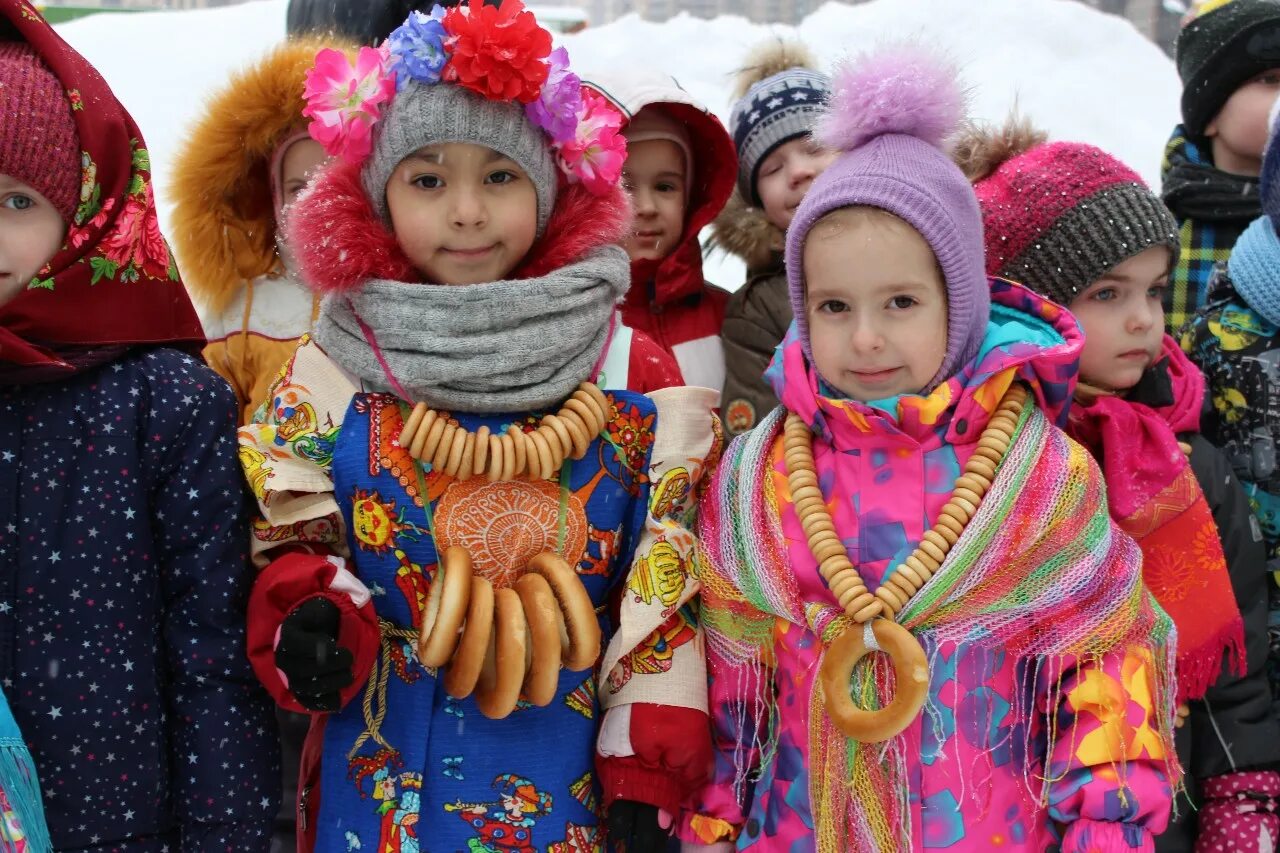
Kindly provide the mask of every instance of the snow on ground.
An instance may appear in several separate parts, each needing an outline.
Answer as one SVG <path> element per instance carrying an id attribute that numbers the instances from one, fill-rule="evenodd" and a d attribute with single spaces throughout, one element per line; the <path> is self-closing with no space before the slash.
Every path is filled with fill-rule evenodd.
<path id="1" fill-rule="evenodd" d="M 886 41 L 910 37 L 940 47 L 959 65 L 975 118 L 999 121 L 1014 104 L 1055 138 L 1091 142 L 1117 155 L 1156 185 L 1162 146 L 1178 116 L 1179 83 L 1171 61 L 1124 20 L 1070 0 L 988 0 L 960 5 L 951 0 L 875 0 L 854 7 L 829 1 L 796 27 L 755 24 L 734 15 L 709 21 L 684 15 L 660 24 L 629 17 L 562 38 L 578 70 L 661 67 L 727 121 L 734 72 L 748 48 L 770 37 L 800 37 L 826 64 Z M 287 0 L 259 0 L 241 5 L 190 11 L 97 15 L 60 25 L 57 29 L 101 71 L 138 122 L 151 150 L 159 196 L 165 207 L 169 163 L 186 125 L 199 113 L 206 94 L 223 83 L 230 71 L 252 61 L 283 36 Z M 742 282 L 742 266 L 734 259 L 716 256 L 708 265 L 708 279 L 732 289 Z"/>

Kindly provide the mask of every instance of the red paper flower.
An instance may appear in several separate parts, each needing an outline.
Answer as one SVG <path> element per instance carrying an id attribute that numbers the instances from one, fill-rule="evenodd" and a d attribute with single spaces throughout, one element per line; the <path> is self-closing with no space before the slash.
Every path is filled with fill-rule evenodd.
<path id="1" fill-rule="evenodd" d="M 448 46 L 450 58 L 441 78 L 448 82 L 456 82 L 491 100 L 529 103 L 538 98 L 549 73 L 547 58 L 551 52 L 552 42 L 549 32 L 538 25 L 534 15 L 526 10 L 521 0 L 504 0 L 498 8 L 486 5 L 453 6 L 445 15 L 444 26 L 450 37 Z"/>

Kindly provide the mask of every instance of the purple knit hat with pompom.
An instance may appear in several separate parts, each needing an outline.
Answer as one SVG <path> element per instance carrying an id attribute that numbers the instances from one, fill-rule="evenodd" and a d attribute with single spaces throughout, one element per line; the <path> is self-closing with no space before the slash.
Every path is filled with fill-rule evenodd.
<path id="1" fill-rule="evenodd" d="M 805 353 L 812 360 L 805 306 L 804 245 L 811 227 L 826 214 L 851 205 L 881 208 L 908 222 L 929 243 L 944 275 L 948 302 L 947 348 L 941 368 L 922 393 L 927 393 L 975 357 L 986 332 L 990 309 L 989 287 L 985 272 L 981 211 L 971 185 L 943 148 L 945 139 L 956 130 L 964 115 L 964 99 L 953 67 L 917 45 L 902 45 L 882 49 L 841 65 L 833 76 L 833 93 L 814 133 L 822 144 L 843 153 L 813 182 L 787 231 L 786 260 L 790 297 Z"/>

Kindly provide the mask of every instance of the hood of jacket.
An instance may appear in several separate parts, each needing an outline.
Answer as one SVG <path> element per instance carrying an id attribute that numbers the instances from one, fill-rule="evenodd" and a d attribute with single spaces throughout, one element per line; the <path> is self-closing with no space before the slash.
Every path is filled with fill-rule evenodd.
<path id="1" fill-rule="evenodd" d="M 305 37 L 282 44 L 252 65 L 236 73 L 207 103 L 203 115 L 189 130 L 175 159 L 169 193 L 174 204 L 170 232 L 186 283 L 195 301 L 207 312 L 222 311 L 245 282 L 285 272 L 277 250 L 275 208 L 271 170 L 275 151 L 285 140 L 305 127 L 303 92 L 305 73 L 312 67 L 318 50 L 335 46 L 353 55 L 355 50 L 319 37 Z"/>
<path id="2" fill-rule="evenodd" d="M 645 107 L 653 107 L 682 124 L 688 131 L 693 156 L 692 177 L 689 182 L 684 228 L 677 248 L 661 260 L 632 262 L 632 287 L 626 302 L 660 307 L 697 295 L 705 285 L 702 266 L 702 250 L 697 236 L 723 208 L 736 183 L 737 157 L 732 139 L 719 119 L 667 74 L 632 72 L 615 77 L 598 75 L 584 79 L 585 84 L 605 97 L 619 109 L 628 122 Z"/>

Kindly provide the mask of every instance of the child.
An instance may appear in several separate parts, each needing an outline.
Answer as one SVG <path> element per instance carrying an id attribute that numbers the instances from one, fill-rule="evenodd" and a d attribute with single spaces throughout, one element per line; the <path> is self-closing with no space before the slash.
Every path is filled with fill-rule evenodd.
<path id="1" fill-rule="evenodd" d="M 836 72 L 819 140 L 841 152 L 805 197 L 787 233 L 786 264 L 795 321 L 769 371 L 783 405 L 730 447 L 700 511 L 701 579 L 717 753 L 716 778 L 681 832 L 704 843 L 736 836 L 738 850 L 905 851 L 933 848 L 1044 851 L 1060 829 L 1065 853 L 1146 849 L 1167 820 L 1173 782 L 1170 625 L 1142 588 L 1136 546 L 1110 523 L 1099 471 L 1088 455 L 1053 425 L 1069 397 L 1081 340 L 1070 314 L 1017 286 L 984 275 L 981 216 L 971 187 L 939 145 L 961 118 L 962 100 L 954 72 L 917 48 L 904 46 L 867 57 Z M 884 707 L 890 662 L 897 687 L 891 707 L 869 715 L 854 706 Z M 879 647 L 893 652 L 855 669 L 860 653 Z"/>
<path id="2" fill-rule="evenodd" d="M 99 75 L 23 0 L 0 0 L 0 253 L 0 579 L 0 657 L 5 695 L 40 771 L 50 832 L 55 849 L 266 851 L 278 799 L 277 746 L 269 706 L 245 659 L 244 611 L 253 574 L 245 550 L 242 488 L 234 457 L 235 400 L 223 381 L 192 357 L 203 343 L 199 323 L 159 231 L 146 150 L 139 130 Z"/>
<path id="3" fill-rule="evenodd" d="M 1280 819 L 1262 814 L 1240 818 L 1252 831 L 1230 825 L 1223 815 L 1240 792 L 1273 795 L 1280 790 L 1280 725 L 1268 712 L 1265 559 L 1256 521 L 1224 455 L 1199 434 L 1204 378 L 1164 330 L 1161 300 L 1178 247 L 1176 224 L 1158 199 L 1131 169 L 1095 147 L 1069 142 L 1050 143 L 1024 123 L 1013 122 L 1001 132 L 975 132 L 968 141 L 967 167 L 983 210 L 989 275 L 1016 280 L 1071 310 L 1086 334 L 1078 387 L 1067 430 L 1093 453 L 1103 470 L 1112 517 L 1143 548 L 1143 579 L 1178 629 L 1178 698 L 1190 701 L 1190 716 L 1178 734 L 1179 758 L 1188 771 L 1188 790 L 1199 811 L 1185 810 L 1156 844 L 1157 850 L 1271 851 L 1258 843 L 1258 828 L 1268 822 L 1271 837 L 1280 837 Z"/>
<path id="4" fill-rule="evenodd" d="M 172 169 L 174 242 L 187 286 L 201 313 L 208 342 L 203 357 L 235 389 L 243 424 L 265 400 L 267 389 L 303 334 L 312 330 L 320 300 L 297 281 L 288 254 L 279 250 L 282 214 L 326 157 L 322 146 L 307 135 L 302 115 L 304 74 L 326 41 L 311 37 L 280 45 L 251 67 L 235 75 L 209 103 L 203 118 L 189 131 Z"/>
<path id="5" fill-rule="evenodd" d="M 321 51 L 307 84 L 311 133 L 345 159 L 323 171 L 290 214 L 288 228 L 303 279 L 325 295 L 314 339 L 300 343 L 259 416 L 239 433 L 241 457 L 262 509 L 253 547 L 262 570 L 249 607 L 250 653 L 257 673 L 282 706 L 316 714 L 301 776 L 302 849 L 601 850 L 600 814 L 608 812 L 611 834 L 646 850 L 659 842 L 659 808 L 670 816 L 706 773 L 705 667 L 689 601 L 698 589 L 686 577 L 692 542 L 684 524 L 714 442 L 713 391 L 671 388 L 648 397 L 620 388 L 604 396 L 590 380 L 619 358 L 609 325 L 629 284 L 627 254 L 613 243 L 625 236 L 630 211 L 619 180 L 625 151 L 617 112 L 580 84 L 533 15 L 509 0 L 498 10 L 477 5 L 412 15 L 381 51 L 362 49 L 353 68 L 335 51 Z M 598 681 L 589 671 L 599 655 L 597 618 L 612 592 L 620 602 Z M 549 571 L 561 600 L 545 601 Z M 572 634 L 562 649 L 556 621 Z M 591 768 L 599 730 L 599 769 Z"/>
<path id="6" fill-rule="evenodd" d="M 725 364 L 719 337 L 728 293 L 704 281 L 699 233 L 721 210 L 732 189 L 736 160 L 732 142 L 720 121 L 682 89 L 674 79 L 662 73 L 632 72 L 615 76 L 595 75 L 586 84 L 611 101 L 627 119 L 622 132 L 628 147 L 623 179 L 635 209 L 632 229 L 623 244 L 631 261 L 631 286 L 622 305 L 623 323 L 645 334 L 675 358 L 684 384 L 719 390 L 723 383 Z"/>
<path id="7" fill-rule="evenodd" d="M 747 282 L 730 296 L 726 307 L 722 335 L 727 370 L 721 402 L 727 432 L 734 435 L 746 432 L 779 403 L 763 374 L 792 320 L 782 253 L 785 231 L 810 184 L 834 158 L 835 152 L 823 150 L 810 138 L 810 128 L 830 90 L 827 77 L 811 70 L 816 62 L 800 44 L 772 40 L 753 50 L 738 77 L 731 123 L 739 160 L 737 190 L 714 225 L 713 240 L 718 247 L 743 258 L 747 265 Z"/>
<path id="8" fill-rule="evenodd" d="M 1280 4 L 1274 0 L 1207 0 L 1199 5 L 1178 35 L 1175 60 L 1184 87 L 1181 102 L 1183 123 L 1175 130 L 1164 151 L 1162 199 L 1178 221 L 1181 252 L 1165 295 L 1166 328 L 1176 335 L 1206 300 L 1208 280 L 1215 263 L 1226 260 L 1239 234 L 1260 214 L 1257 182 L 1266 135 L 1266 116 L 1280 89 Z"/>
<path id="9" fill-rule="evenodd" d="M 1204 370 L 1212 406 L 1205 409 L 1204 434 L 1225 452 L 1245 488 L 1265 538 L 1271 601 L 1270 623 L 1272 652 L 1269 666 L 1275 715 L 1280 719 L 1280 479 L 1276 449 L 1280 442 L 1280 319 L 1275 295 L 1280 284 L 1280 241 L 1277 237 L 1277 225 L 1280 221 L 1280 145 L 1277 141 L 1280 114 L 1275 114 L 1260 183 L 1263 215 L 1252 223 L 1239 238 L 1228 262 L 1217 266 L 1210 287 L 1210 298 L 1184 334 L 1182 346 Z"/>

